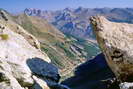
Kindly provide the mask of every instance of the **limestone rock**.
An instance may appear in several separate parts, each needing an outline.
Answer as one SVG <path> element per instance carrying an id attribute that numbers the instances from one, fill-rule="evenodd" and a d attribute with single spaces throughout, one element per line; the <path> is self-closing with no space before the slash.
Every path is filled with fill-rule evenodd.
<path id="1" fill-rule="evenodd" d="M 31 39 L 32 41 L 31 43 L 30 40 L 26 37 L 31 37 L 33 36 L 24 31 L 22 27 L 19 28 L 21 29 L 16 30 L 12 29 L 16 26 L 16 27 L 20 25 L 14 24 L 16 23 L 11 23 L 9 19 L 8 22 L 4 22 L 3 20 L 0 20 L 0 51 L 1 49 L 0 54 L 0 89 L 28 89 L 32 87 L 37 84 L 40 86 L 41 86 L 40 79 L 39 77 L 38 80 L 36 80 L 31 76 L 35 76 L 34 75 L 32 71 L 27 63 L 27 61 L 33 58 L 39 58 L 43 60 L 41 61 L 46 61 L 47 63 L 51 62 L 51 61 L 46 54 L 45 54 L 38 48 L 31 44 L 34 43 L 38 41 L 35 38 Z M 42 80 L 44 85 L 48 87 L 45 81 L 46 80 Z M 19 35 L 19 32 L 23 32 L 21 33 Z M 36 89 L 40 89 L 38 88 L 33 88 Z M 43 89 L 47 89 L 45 88 L 40 88 Z M 10 26 L 11 24 L 12 26 L 12 27 Z M 43 69 L 45 69 L 44 67 Z"/>
<path id="2" fill-rule="evenodd" d="M 0 89 L 51 89 L 53 86 L 54 88 L 53 89 L 70 89 L 58 83 L 60 78 L 60 76 L 58 72 L 58 68 L 54 66 L 49 58 L 45 53 L 41 51 L 39 42 L 38 41 L 36 38 L 27 32 L 18 24 L 13 20 L 13 17 L 9 16 L 9 13 L 7 13 L 3 10 L 0 10 L 0 51 Z"/>
<path id="3" fill-rule="evenodd" d="M 92 16 L 90 20 L 93 27 L 94 31 L 96 35 L 96 37 L 101 49 L 103 52 L 110 67 L 115 74 L 118 79 L 123 82 L 132 82 L 133 80 L 133 44 L 133 24 L 121 23 L 111 22 L 107 20 L 107 19 L 102 16 L 94 16 L 93 18 Z"/>
<path id="4" fill-rule="evenodd" d="M 22 27 L 15 23 L 15 22 L 11 17 L 9 14 L 10 13 L 5 12 L 4 10 L 0 10 L 0 20 L 1 18 L 0 23 L 1 23 L 6 26 L 12 29 L 9 29 L 17 33 L 22 35 L 31 45 L 37 48 L 40 48 L 40 45 L 37 39 L 32 35 L 25 31 Z M 4 26 L 0 26 L 2 28 L 6 28 Z M 5 20 L 6 17 L 7 20 Z"/>
<path id="5" fill-rule="evenodd" d="M 121 83 L 120 85 L 120 89 L 133 89 L 133 83 L 123 82 L 125 83 Z"/>
<path id="6" fill-rule="evenodd" d="M 34 86 L 33 85 L 33 89 L 50 89 L 46 82 L 45 82 L 41 79 L 40 79 L 35 76 L 33 76 L 33 78 L 35 81 L 36 82 Z"/>

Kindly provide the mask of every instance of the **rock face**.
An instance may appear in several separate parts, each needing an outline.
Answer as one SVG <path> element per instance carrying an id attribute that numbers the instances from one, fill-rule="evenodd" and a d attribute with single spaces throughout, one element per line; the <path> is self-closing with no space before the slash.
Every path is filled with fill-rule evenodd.
<path id="1" fill-rule="evenodd" d="M 57 89 L 68 89 L 66 88 L 62 88 L 65 86 L 58 84 L 58 82 L 60 78 L 58 71 L 58 70 L 55 66 L 50 63 L 51 61 L 47 55 L 40 50 L 40 46 L 39 43 L 35 37 L 28 33 L 20 26 L 11 20 L 4 11 L 1 11 L 0 16 L 0 51 L 0 89 L 50 89 L 50 87 L 59 85 L 61 87 Z M 6 21 L 5 19 L 6 17 Z"/>
<path id="2" fill-rule="evenodd" d="M 92 25 L 94 29 L 94 31 L 96 35 L 97 40 L 101 48 L 101 49 L 106 57 L 106 59 L 110 67 L 115 74 L 118 79 L 123 82 L 133 82 L 133 44 L 133 26 L 132 24 L 122 23 L 117 23 L 108 21 L 107 19 L 102 16 L 95 16 L 90 19 Z"/>

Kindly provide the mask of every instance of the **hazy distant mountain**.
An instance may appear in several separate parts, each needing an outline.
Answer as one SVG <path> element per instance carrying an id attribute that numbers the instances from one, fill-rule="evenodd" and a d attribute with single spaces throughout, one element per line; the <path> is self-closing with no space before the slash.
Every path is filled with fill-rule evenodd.
<path id="1" fill-rule="evenodd" d="M 76 9 L 68 8 L 63 9 L 65 10 L 51 11 L 45 11 L 34 9 L 26 9 L 25 12 L 26 13 L 30 15 L 33 15 L 45 18 L 46 19 L 60 30 L 64 33 L 68 35 L 70 35 L 83 38 L 94 38 L 93 31 L 92 33 L 91 27 L 89 21 L 90 16 L 93 16 L 99 14 L 99 15 L 103 15 L 109 19 L 109 20 L 117 22 L 124 22 L 133 23 L 133 8 L 95 8 L 93 9 L 80 7 Z"/>

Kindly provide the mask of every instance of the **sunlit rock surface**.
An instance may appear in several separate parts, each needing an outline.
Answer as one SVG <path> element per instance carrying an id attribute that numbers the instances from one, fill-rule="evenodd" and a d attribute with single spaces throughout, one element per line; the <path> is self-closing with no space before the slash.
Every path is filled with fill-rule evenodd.
<path id="1" fill-rule="evenodd" d="M 43 52 L 40 50 L 40 46 L 38 41 L 35 37 L 28 33 L 20 26 L 11 20 L 8 16 L 4 11 L 0 11 L 0 53 L 0 89 L 51 89 L 49 88 L 56 85 L 54 84 L 62 86 L 58 83 L 60 76 L 58 72 L 58 68 L 54 66 L 54 65 L 50 63 L 51 61 L 47 55 Z"/>

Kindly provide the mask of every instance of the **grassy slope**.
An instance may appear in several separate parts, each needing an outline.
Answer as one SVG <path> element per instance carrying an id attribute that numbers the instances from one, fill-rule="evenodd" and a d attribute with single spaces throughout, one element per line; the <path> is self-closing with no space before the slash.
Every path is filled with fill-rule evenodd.
<path id="1" fill-rule="evenodd" d="M 64 34 L 63 34 L 51 25 L 49 24 L 45 21 L 39 18 L 35 17 L 28 16 L 24 14 L 20 15 L 16 17 L 15 16 L 17 23 L 18 23 L 30 33 L 34 35 L 41 43 L 42 50 L 46 52 L 51 59 L 53 63 L 59 67 L 60 69 L 64 69 L 68 67 L 67 65 L 69 64 L 71 68 L 73 65 L 73 61 L 71 61 L 71 56 L 68 55 L 71 54 L 75 55 L 70 51 L 69 46 L 70 44 L 64 42 L 66 42 L 68 38 L 65 37 Z M 76 55 L 75 57 L 74 55 L 75 58 L 72 58 L 76 60 Z M 65 44 L 63 45 L 58 45 L 60 44 Z"/>

